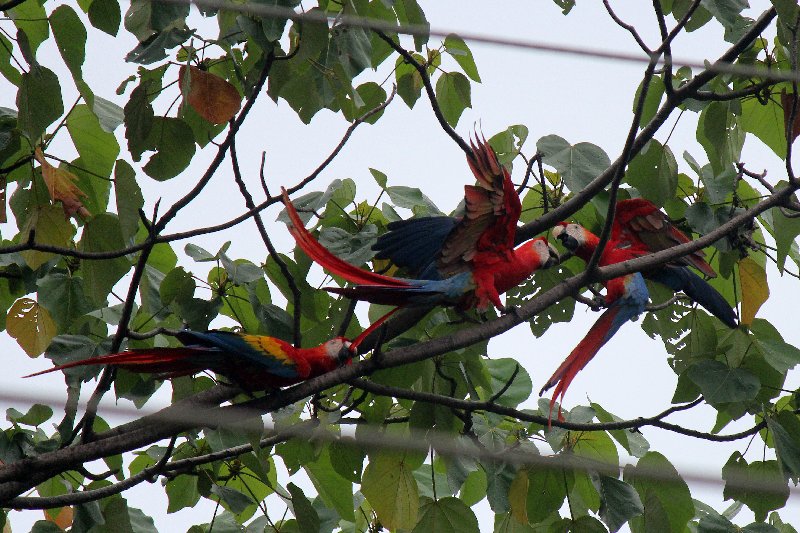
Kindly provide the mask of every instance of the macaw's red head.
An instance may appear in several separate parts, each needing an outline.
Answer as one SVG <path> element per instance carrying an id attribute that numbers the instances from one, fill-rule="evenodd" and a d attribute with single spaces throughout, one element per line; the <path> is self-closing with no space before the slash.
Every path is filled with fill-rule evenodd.
<path id="1" fill-rule="evenodd" d="M 355 354 L 355 350 L 352 348 L 352 344 L 348 339 L 341 337 L 336 337 L 324 343 L 325 352 L 327 356 L 336 361 L 338 367 L 349 362 Z"/>
<path id="2" fill-rule="evenodd" d="M 564 247 L 577 255 L 581 256 L 581 252 L 586 252 L 590 255 L 597 243 L 598 239 L 595 235 L 577 223 L 560 222 L 552 229 L 552 235 L 561 241 Z"/>
<path id="3" fill-rule="evenodd" d="M 546 237 L 539 237 L 529 241 L 525 245 L 538 261 L 538 268 L 548 268 L 559 262 L 559 254 L 553 246 L 549 244 Z"/>

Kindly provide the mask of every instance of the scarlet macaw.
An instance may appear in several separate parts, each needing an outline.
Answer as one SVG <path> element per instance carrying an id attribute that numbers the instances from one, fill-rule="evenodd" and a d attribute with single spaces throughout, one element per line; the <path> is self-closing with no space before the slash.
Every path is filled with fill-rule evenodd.
<path id="1" fill-rule="evenodd" d="M 657 206 L 648 200 L 638 198 L 619 201 L 616 205 L 616 213 L 612 227 L 612 235 L 611 239 L 634 250 L 650 253 L 657 252 L 692 240 L 672 225 L 666 214 L 660 211 Z M 682 291 L 692 300 L 705 308 L 730 328 L 736 328 L 738 324 L 735 312 L 721 294 L 699 276 L 686 267 L 692 266 L 711 278 L 716 277 L 716 271 L 705 261 L 702 249 L 667 264 L 642 272 L 645 277 L 662 284 L 675 291 Z"/>
<path id="2" fill-rule="evenodd" d="M 605 301 L 608 307 L 590 329 L 586 335 L 557 369 L 540 391 L 540 395 L 552 387 L 556 387 L 550 402 L 550 418 L 556 398 L 562 400 L 571 382 L 578 372 L 597 354 L 599 350 L 619 329 L 626 322 L 636 317 L 644 311 L 649 298 L 649 294 L 642 275 L 638 272 L 607 280 Z M 571 250 L 577 255 L 588 260 L 599 243 L 599 238 L 578 224 L 561 223 L 553 229 L 553 235 L 562 240 L 566 248 Z M 608 242 L 599 260 L 599 266 L 605 266 L 621 262 L 643 255 L 643 252 L 620 246 L 612 240 Z M 562 420 L 560 406 L 558 416 Z"/>
<path id="3" fill-rule="evenodd" d="M 414 272 L 420 279 L 394 278 L 362 270 L 339 259 L 322 247 L 304 227 L 286 194 L 284 198 L 291 222 L 290 229 L 298 244 L 308 255 L 322 266 L 356 285 L 342 288 L 332 287 L 325 290 L 354 298 L 387 305 L 456 305 L 462 309 L 477 308 L 484 311 L 491 303 L 501 310 L 505 310 L 499 295 L 516 286 L 538 269 L 549 267 L 557 255 L 544 236 L 534 239 L 514 249 L 513 244 L 521 205 L 507 170 L 499 165 L 495 153 L 485 141 L 472 144 L 474 159 L 468 157 L 468 163 L 479 184 L 465 186 L 466 214 L 460 221 L 446 217 L 405 220 L 406 228 L 414 228 L 400 240 L 405 242 L 406 248 L 396 239 L 392 242 L 401 248 L 400 255 L 413 256 L 421 247 L 428 247 L 418 253 L 417 262 L 431 264 L 436 260 L 436 269 L 417 268 Z M 426 231 L 428 226 L 434 227 L 432 232 Z M 442 238 L 442 228 L 446 227 L 446 232 Z"/>
<path id="4" fill-rule="evenodd" d="M 227 378 L 233 383 L 247 390 L 261 390 L 277 388 L 297 383 L 324 374 L 350 362 L 357 353 L 358 345 L 381 324 L 381 320 L 368 328 L 352 342 L 342 337 L 336 337 L 318 346 L 311 348 L 296 348 L 283 340 L 269 336 L 253 335 L 224 331 L 211 331 L 201 332 L 186 330 L 179 332 L 176 337 L 186 346 L 173 348 L 165 347 L 137 349 L 66 363 L 24 377 L 29 377 L 74 367 L 103 364 L 126 369 L 134 372 L 160 374 L 169 377 L 188 375 L 206 370 L 210 370 Z"/>

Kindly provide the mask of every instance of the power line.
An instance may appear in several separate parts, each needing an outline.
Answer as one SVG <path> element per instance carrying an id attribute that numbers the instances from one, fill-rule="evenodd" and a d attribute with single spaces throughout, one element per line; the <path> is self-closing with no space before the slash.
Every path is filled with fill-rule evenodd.
<path id="1" fill-rule="evenodd" d="M 660 481 L 676 480 L 673 473 L 657 469 L 650 469 L 630 464 L 618 464 L 571 454 L 543 455 L 540 450 L 527 447 L 492 449 L 478 445 L 467 437 L 433 429 L 426 431 L 412 431 L 406 435 L 387 434 L 382 426 L 364 425 L 350 435 L 335 434 L 327 430 L 313 427 L 306 420 L 290 427 L 278 427 L 265 423 L 262 437 L 269 440 L 299 438 L 318 441 L 335 442 L 376 451 L 393 450 L 397 451 L 428 452 L 431 448 L 441 455 L 526 467 L 534 466 L 544 468 L 577 471 L 590 471 L 616 477 L 626 468 L 634 467 L 638 477 Z M 756 479 L 752 475 L 734 474 L 724 481 L 717 475 L 708 474 L 689 467 L 676 468 L 684 482 L 718 487 L 723 486 L 767 491 L 788 490 L 794 494 L 800 494 L 800 487 L 788 485 L 776 485 L 773 479 Z M 164 422 L 189 422 L 201 426 L 213 423 L 215 427 L 224 427 L 226 422 L 217 415 L 211 416 L 205 412 L 190 412 L 186 411 L 161 413 L 117 405 L 100 407 L 99 413 L 139 417 L 156 415 Z M 20 394 L 9 394 L 0 392 L 0 401 L 20 401 L 31 404 L 46 401 L 48 405 L 60 403 L 62 399 Z M 253 450 L 251 444 L 233 447 L 236 456 Z M 244 422 L 240 420 L 230 424 L 230 428 L 241 429 Z M 262 413 L 254 411 L 254 417 L 259 416 L 264 423 Z M 85 408 L 86 403 L 80 403 L 79 408 Z"/>
<path id="2" fill-rule="evenodd" d="M 556 45 L 535 40 L 496 36 L 470 32 L 456 31 L 433 27 L 422 24 L 396 24 L 383 20 L 355 15 L 333 14 L 317 11 L 299 13 L 290 8 L 250 3 L 238 4 L 229 3 L 224 0 L 158 0 L 164 3 L 195 5 L 199 8 L 209 8 L 268 18 L 284 19 L 302 22 L 323 23 L 333 22 L 345 26 L 423 37 L 431 36 L 443 38 L 455 34 L 466 41 L 528 50 L 641 64 L 648 64 L 651 59 L 645 52 L 635 53 L 595 50 L 580 46 Z M 676 58 L 672 56 L 670 64 L 702 69 L 717 73 L 732 74 L 748 77 L 757 77 L 774 81 L 800 81 L 800 73 L 794 73 L 753 66 L 728 63 L 711 63 L 707 60 Z M 663 65 L 667 62 L 661 57 L 656 64 Z"/>

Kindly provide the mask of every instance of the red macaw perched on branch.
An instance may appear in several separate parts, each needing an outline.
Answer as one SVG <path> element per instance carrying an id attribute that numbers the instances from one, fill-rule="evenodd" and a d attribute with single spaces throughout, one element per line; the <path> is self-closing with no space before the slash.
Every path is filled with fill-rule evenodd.
<path id="1" fill-rule="evenodd" d="M 646 253 L 654 253 L 692 240 L 672 225 L 666 214 L 660 211 L 656 205 L 645 199 L 629 199 L 616 202 L 616 213 L 612 227 L 612 235 L 611 239 L 634 250 Z M 662 284 L 675 291 L 682 291 L 692 300 L 705 308 L 730 328 L 736 328 L 738 324 L 736 314 L 724 297 L 703 279 L 686 267 L 691 265 L 709 277 L 716 277 L 716 271 L 705 261 L 702 249 L 667 264 L 642 272 L 645 277 Z"/>
<path id="2" fill-rule="evenodd" d="M 498 162 L 495 154 L 484 140 L 473 145 L 474 159 L 468 157 L 468 163 L 479 184 L 465 186 L 466 214 L 460 221 L 445 217 L 406 220 L 404 228 L 414 228 L 391 242 L 400 249 L 399 255 L 409 257 L 420 251 L 415 260 L 421 265 L 436 262 L 435 272 L 425 267 L 413 270 L 421 279 L 393 278 L 362 270 L 339 259 L 322 247 L 304 227 L 285 194 L 284 198 L 291 221 L 290 230 L 301 248 L 313 259 L 328 270 L 357 285 L 343 288 L 335 287 L 325 289 L 351 298 L 389 305 L 456 305 L 462 309 L 477 308 L 484 311 L 491 303 L 501 310 L 505 309 L 499 295 L 516 286 L 538 269 L 549 267 L 558 255 L 543 236 L 515 248 L 513 244 L 521 205 L 508 173 Z M 403 260 L 397 260 L 398 265 L 404 265 Z M 391 254 L 384 257 L 396 258 Z"/>
<path id="3" fill-rule="evenodd" d="M 277 388 L 297 383 L 324 374 L 350 362 L 357 353 L 358 345 L 385 320 L 388 316 L 369 327 L 352 342 L 342 337 L 336 337 L 318 346 L 311 348 L 296 348 L 283 340 L 268 336 L 243 334 L 225 331 L 213 331 L 199 332 L 187 330 L 178 333 L 177 338 L 186 346 L 173 348 L 169 347 L 137 349 L 66 363 L 24 377 L 29 377 L 79 366 L 106 364 L 135 372 L 160 374 L 166 377 L 174 377 L 194 374 L 208 369 L 226 377 L 233 383 L 247 390 L 261 390 Z"/>
<path id="4" fill-rule="evenodd" d="M 649 294 L 642 275 L 637 272 L 606 281 L 606 295 L 605 300 L 608 307 L 590 329 L 587 334 L 558 368 L 540 391 L 540 395 L 552 387 L 556 386 L 550 404 L 550 418 L 556 398 L 562 400 L 571 382 L 578 372 L 597 354 L 599 350 L 619 329 L 626 322 L 636 317 L 644 311 L 649 298 Z M 553 235 L 562 240 L 566 248 L 581 257 L 589 258 L 599 243 L 598 237 L 579 225 L 562 223 L 553 229 Z M 622 262 L 643 255 L 642 252 L 618 246 L 620 244 L 609 240 L 600 258 L 599 265 L 604 266 Z M 559 405 L 558 418 L 562 420 L 561 409 Z"/>

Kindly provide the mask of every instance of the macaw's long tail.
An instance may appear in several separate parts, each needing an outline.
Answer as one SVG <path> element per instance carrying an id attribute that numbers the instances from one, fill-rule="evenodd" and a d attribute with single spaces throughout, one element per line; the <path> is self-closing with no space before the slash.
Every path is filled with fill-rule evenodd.
<path id="1" fill-rule="evenodd" d="M 361 269 L 342 260 L 331 253 L 318 242 L 304 226 L 285 189 L 282 189 L 283 199 L 290 221 L 289 230 L 295 239 L 299 247 L 313 260 L 329 271 L 352 283 L 371 285 L 381 285 L 397 287 L 408 287 L 408 283 L 397 278 L 382 275 Z"/>
<path id="2" fill-rule="evenodd" d="M 733 309 L 721 294 L 702 278 L 687 268 L 674 266 L 667 266 L 646 274 L 648 278 L 663 284 L 676 291 L 682 291 L 691 299 L 703 307 L 729 327 L 735 329 L 738 325 L 737 317 Z"/>
<path id="3" fill-rule="evenodd" d="M 540 392 L 540 396 L 549 389 L 555 386 L 550 404 L 549 418 L 552 419 L 552 411 L 556 400 L 562 401 L 564 396 L 571 382 L 580 370 L 584 368 L 595 356 L 603 345 L 618 331 L 621 325 L 641 312 L 640 307 L 625 305 L 625 300 L 619 300 L 601 315 L 586 335 L 562 363 L 543 387 Z M 561 406 L 559 405 L 558 416 L 559 420 L 563 420 L 561 413 Z"/>
<path id="4" fill-rule="evenodd" d="M 180 347 L 176 348 L 156 348 L 128 351 L 100 356 L 55 366 L 46 370 L 23 376 L 27 378 L 74 367 L 92 365 L 110 365 L 141 373 L 168 374 L 175 376 L 193 373 L 208 367 L 197 357 L 208 355 L 206 350 L 195 348 Z"/>
<path id="5" fill-rule="evenodd" d="M 388 231 L 380 236 L 372 248 L 377 252 L 376 259 L 388 259 L 398 266 L 407 269 L 413 277 L 424 279 L 439 279 L 439 274 L 436 268 L 436 259 L 444 244 L 447 237 L 457 224 L 459 219 L 446 216 L 422 217 L 392 222 L 388 226 Z"/>

